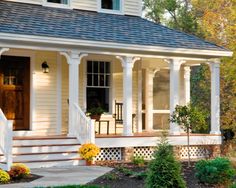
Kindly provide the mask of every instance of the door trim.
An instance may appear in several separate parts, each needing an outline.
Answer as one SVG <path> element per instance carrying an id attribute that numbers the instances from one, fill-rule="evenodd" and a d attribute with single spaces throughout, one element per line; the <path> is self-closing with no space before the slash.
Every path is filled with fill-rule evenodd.
<path id="1" fill-rule="evenodd" d="M 35 51 L 27 50 L 14 49 L 10 49 L 9 51 L 3 53 L 2 55 L 14 56 L 19 57 L 29 57 L 30 59 L 30 95 L 29 118 L 29 131 L 30 131 L 34 130 L 33 123 L 33 117 L 35 116 L 34 111 L 35 113 L 35 93 L 33 89 L 34 72 L 35 68 Z M 21 132 L 23 131 L 14 131 L 14 133 Z M 26 132 L 28 131 L 24 131 L 22 132 Z"/>

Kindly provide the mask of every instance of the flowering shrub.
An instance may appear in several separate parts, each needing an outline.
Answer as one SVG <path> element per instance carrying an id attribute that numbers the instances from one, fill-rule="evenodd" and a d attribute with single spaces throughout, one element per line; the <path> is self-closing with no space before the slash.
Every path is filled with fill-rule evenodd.
<path id="1" fill-rule="evenodd" d="M 8 173 L 3 170 L 0 169 L 0 184 L 5 184 L 9 182 L 10 181 L 10 177 Z"/>
<path id="2" fill-rule="evenodd" d="M 30 169 L 24 164 L 20 163 L 17 163 L 13 164 L 9 172 L 8 172 L 11 178 L 14 179 L 20 179 L 26 177 L 30 174 Z"/>
<path id="3" fill-rule="evenodd" d="M 79 153 L 83 159 L 90 161 L 92 161 L 94 157 L 95 157 L 99 154 L 100 150 L 96 145 L 91 143 L 86 143 L 88 144 L 83 144 L 79 150 Z"/>

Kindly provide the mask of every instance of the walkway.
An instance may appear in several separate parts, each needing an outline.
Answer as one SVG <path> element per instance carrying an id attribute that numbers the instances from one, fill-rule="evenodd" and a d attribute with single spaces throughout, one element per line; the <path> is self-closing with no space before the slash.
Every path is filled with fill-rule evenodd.
<path id="1" fill-rule="evenodd" d="M 0 188 L 27 188 L 40 187 L 38 186 L 44 187 L 48 186 L 65 185 L 74 185 L 85 184 L 112 170 L 111 168 L 105 167 L 93 166 L 89 167 L 85 166 L 70 166 L 66 167 L 56 167 L 48 168 L 32 169 L 30 173 L 35 174 L 42 176 L 44 176 L 43 177 L 33 181 L 29 183 L 9 184 L 5 185 L 0 185 Z"/>

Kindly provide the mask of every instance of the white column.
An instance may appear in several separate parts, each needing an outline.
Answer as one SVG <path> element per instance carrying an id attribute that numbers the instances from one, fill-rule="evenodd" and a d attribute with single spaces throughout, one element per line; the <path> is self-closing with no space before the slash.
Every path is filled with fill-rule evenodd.
<path id="1" fill-rule="evenodd" d="M 123 136 L 131 136 L 133 135 L 132 126 L 132 115 L 133 111 L 132 94 L 132 71 L 134 64 L 135 61 L 139 59 L 136 58 L 123 56 L 124 57 L 120 57 L 120 56 L 116 58 L 118 58 L 120 59 L 122 64 L 123 70 Z"/>
<path id="2" fill-rule="evenodd" d="M 211 129 L 210 134 L 221 134 L 220 127 L 220 61 L 215 61 L 210 64 L 211 74 Z"/>
<path id="3" fill-rule="evenodd" d="M 138 82 L 138 94 L 137 109 L 137 132 L 140 133 L 142 132 L 142 63 L 140 60 L 138 68 L 138 78 L 137 76 Z"/>
<path id="4" fill-rule="evenodd" d="M 175 110 L 175 106 L 179 104 L 179 87 L 180 81 L 179 83 L 180 78 L 179 73 L 181 65 L 183 62 L 182 60 L 178 59 L 170 59 L 166 61 L 169 63 L 170 67 L 170 116 Z M 170 134 L 173 135 L 179 135 L 180 133 L 180 128 L 178 124 L 170 122 Z"/>
<path id="5" fill-rule="evenodd" d="M 148 131 L 152 131 L 153 129 L 153 83 L 154 71 L 152 69 L 148 69 L 147 67 L 145 77 L 145 130 Z"/>
<path id="6" fill-rule="evenodd" d="M 185 90 L 185 105 L 189 104 L 190 102 L 190 82 L 191 68 L 189 66 L 185 66 L 184 69 L 184 84 L 185 88 L 184 86 Z"/>
<path id="7" fill-rule="evenodd" d="M 73 136 L 74 135 L 75 125 L 76 127 L 75 122 L 76 122 L 75 117 L 74 104 L 79 104 L 79 65 L 81 61 L 81 59 L 85 56 L 87 56 L 87 54 L 80 54 L 79 52 L 75 52 L 74 51 L 70 52 L 61 52 L 61 55 L 63 55 L 67 58 L 67 62 L 69 65 L 69 127 L 68 134 L 69 136 Z"/>

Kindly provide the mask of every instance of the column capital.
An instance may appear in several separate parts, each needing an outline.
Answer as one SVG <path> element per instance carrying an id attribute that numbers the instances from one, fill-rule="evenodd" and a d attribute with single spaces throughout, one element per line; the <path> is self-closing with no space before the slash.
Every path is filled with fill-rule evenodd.
<path id="1" fill-rule="evenodd" d="M 186 62 L 186 60 L 179 58 L 168 58 L 170 59 L 165 59 L 163 60 L 169 64 L 171 68 L 178 69 L 179 70 L 182 64 Z"/>
<path id="2" fill-rule="evenodd" d="M 9 48 L 0 48 L 0 58 L 1 56 L 4 52 L 9 51 Z"/>
<path id="3" fill-rule="evenodd" d="M 67 63 L 70 64 L 75 64 L 79 65 L 82 59 L 83 58 L 89 55 L 87 53 L 83 53 L 75 51 L 68 51 L 66 52 L 60 52 L 61 55 L 65 56 L 66 60 L 67 58 Z M 76 61 L 73 61 L 74 60 Z"/>
<path id="4" fill-rule="evenodd" d="M 123 68 L 125 67 L 129 67 L 133 68 L 135 62 L 141 59 L 140 57 L 128 56 L 116 56 L 116 58 L 120 60 Z"/>

